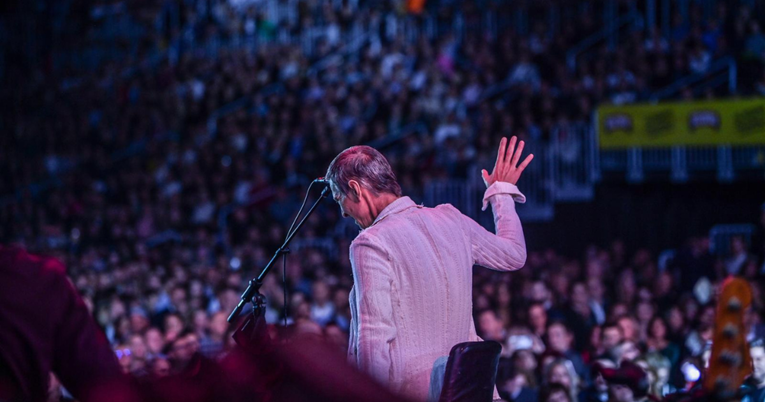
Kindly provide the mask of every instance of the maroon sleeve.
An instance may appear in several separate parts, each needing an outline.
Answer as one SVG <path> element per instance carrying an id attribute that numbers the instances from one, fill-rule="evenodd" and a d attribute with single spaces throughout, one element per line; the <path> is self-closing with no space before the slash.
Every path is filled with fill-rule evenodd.
<path id="1" fill-rule="evenodd" d="M 55 288 L 60 289 L 59 303 L 61 303 L 61 317 L 54 317 L 57 321 L 53 341 L 53 370 L 67 390 L 80 401 L 132 400 L 129 378 L 122 373 L 119 363 L 105 336 L 92 317 L 82 299 L 66 276 L 57 274 Z"/>

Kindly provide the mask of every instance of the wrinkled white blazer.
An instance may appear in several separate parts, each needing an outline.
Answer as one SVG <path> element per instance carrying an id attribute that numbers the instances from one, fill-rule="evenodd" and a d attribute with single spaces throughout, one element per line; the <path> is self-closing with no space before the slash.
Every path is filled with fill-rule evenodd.
<path id="1" fill-rule="evenodd" d="M 421 400 L 427 399 L 432 367 L 438 357 L 447 355 L 456 343 L 479 340 L 472 317 L 472 268 L 474 264 L 500 271 L 512 271 L 524 266 L 526 258 L 526 248 L 520 220 L 515 210 L 515 202 L 524 203 L 525 199 L 516 186 L 509 183 L 497 182 L 486 190 L 483 201 L 484 211 L 490 201 L 493 211 L 497 234 L 491 233 L 449 204 L 428 208 L 416 205 L 409 197 L 401 197 L 385 208 L 370 227 L 362 231 L 349 247 L 355 285 L 349 295 L 352 315 L 348 356 L 349 362 L 369 374 L 395 392 Z"/>

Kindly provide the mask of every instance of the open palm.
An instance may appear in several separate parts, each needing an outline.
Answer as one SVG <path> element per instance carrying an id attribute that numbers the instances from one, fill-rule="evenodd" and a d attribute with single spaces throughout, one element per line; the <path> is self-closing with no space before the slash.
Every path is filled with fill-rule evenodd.
<path id="1" fill-rule="evenodd" d="M 484 168 L 482 171 L 482 177 L 487 188 L 497 181 L 510 183 L 516 185 L 522 173 L 535 155 L 529 154 L 520 165 L 518 164 L 525 144 L 524 141 L 520 141 L 516 149 L 517 136 L 512 136 L 508 147 L 507 139 L 503 137 L 500 143 L 496 163 L 491 175 Z"/>

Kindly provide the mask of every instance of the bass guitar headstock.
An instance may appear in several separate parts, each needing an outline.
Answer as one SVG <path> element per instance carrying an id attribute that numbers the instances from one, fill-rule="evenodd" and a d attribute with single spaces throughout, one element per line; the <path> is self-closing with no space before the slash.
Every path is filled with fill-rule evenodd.
<path id="1" fill-rule="evenodd" d="M 745 312 L 752 304 L 752 293 L 749 284 L 741 278 L 728 277 L 723 283 L 719 294 L 716 312 L 714 334 L 710 361 L 703 385 L 706 392 L 712 395 L 715 400 L 721 401 L 734 400 L 743 381 L 751 372 L 751 359 L 746 339 L 746 331 L 744 321 Z"/>

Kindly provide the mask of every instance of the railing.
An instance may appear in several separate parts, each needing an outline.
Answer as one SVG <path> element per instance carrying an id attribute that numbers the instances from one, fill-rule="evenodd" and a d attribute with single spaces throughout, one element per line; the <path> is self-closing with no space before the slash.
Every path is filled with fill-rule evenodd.
<path id="1" fill-rule="evenodd" d="M 643 17 L 638 13 L 631 13 L 617 19 L 607 26 L 598 32 L 584 39 L 566 53 L 566 58 L 568 66 L 572 71 L 576 70 L 577 59 L 583 54 L 591 49 L 596 45 L 606 40 L 613 41 L 617 40 L 619 31 L 625 26 L 631 24 L 635 27 L 643 27 Z"/>
<path id="2" fill-rule="evenodd" d="M 741 236 L 747 246 L 751 245 L 752 237 L 756 228 L 753 224 L 722 224 L 713 226 L 709 232 L 710 246 L 710 250 L 714 255 L 725 256 L 730 254 L 730 244 L 732 239 L 737 236 Z"/>
<path id="3" fill-rule="evenodd" d="M 555 156 L 550 151 L 550 147 L 546 144 L 541 142 L 527 141 L 523 152 L 534 153 L 534 161 L 524 170 L 523 179 L 518 184 L 519 189 L 523 192 L 527 200 L 526 205 L 519 209 L 519 215 L 527 220 L 539 221 L 552 219 L 554 215 L 555 193 L 554 166 Z"/>
<path id="4" fill-rule="evenodd" d="M 676 146 L 664 148 L 640 148 L 636 147 L 616 150 L 601 150 L 600 155 L 600 172 L 625 172 L 628 182 L 641 182 L 645 180 L 647 174 L 655 177 L 666 173 L 672 182 L 685 182 L 694 177 L 715 177 L 718 182 L 730 182 L 749 171 L 753 172 L 762 171 L 765 167 L 765 146 L 733 147 L 729 145 L 717 146 Z"/>
<path id="5" fill-rule="evenodd" d="M 594 195 L 594 183 L 599 180 L 598 156 L 597 141 L 595 131 L 591 125 L 583 122 L 561 126 L 556 126 L 551 131 L 551 152 L 552 174 L 555 190 L 555 199 L 565 201 L 577 201 L 590 200 Z"/>
<path id="6" fill-rule="evenodd" d="M 730 94 L 735 94 L 737 90 L 737 63 L 733 57 L 728 56 L 712 62 L 708 70 L 704 72 L 691 74 L 676 81 L 665 88 L 656 92 L 652 97 L 652 101 L 656 102 L 673 96 L 682 90 L 696 85 L 700 85 L 694 90 L 696 92 L 721 85 L 727 83 Z M 725 74 L 715 76 L 718 72 Z"/>

